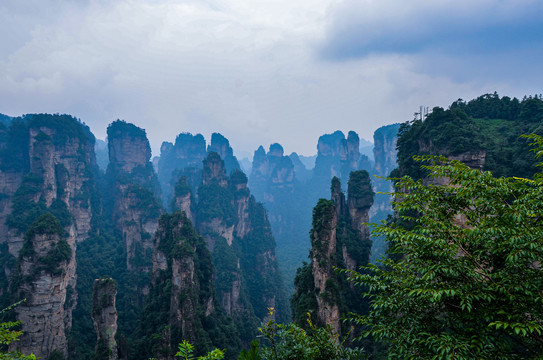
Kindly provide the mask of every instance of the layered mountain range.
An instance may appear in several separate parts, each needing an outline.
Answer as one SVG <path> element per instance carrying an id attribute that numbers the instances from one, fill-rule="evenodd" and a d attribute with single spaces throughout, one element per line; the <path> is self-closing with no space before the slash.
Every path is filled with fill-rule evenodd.
<path id="1" fill-rule="evenodd" d="M 15 319 L 21 321 L 23 334 L 13 348 L 47 359 L 121 358 L 126 359 L 172 359 L 178 343 L 184 338 L 194 343 L 199 354 L 213 347 L 225 348 L 229 356 L 234 356 L 255 337 L 257 329 L 273 307 L 275 320 L 283 323 L 292 317 L 287 292 L 292 289 L 294 270 L 285 279 L 280 269 L 294 269 L 302 264 L 310 244 L 307 234 L 311 226 L 311 210 L 318 198 L 327 194 L 331 177 L 337 177 L 335 195 L 342 194 L 340 178 L 346 182 L 351 172 L 363 167 L 372 168 L 370 160 L 359 152 L 359 138 L 354 132 L 325 135 L 319 139 L 315 168 L 307 169 L 297 154 L 285 156 L 282 146 L 274 143 L 267 152 L 261 147 L 255 153 L 249 178 L 242 171 L 228 140 L 218 133 L 213 134 L 209 146 L 201 135 L 181 133 L 174 143 L 163 143 L 159 160 L 153 166 L 149 143 L 144 129 L 118 119 L 109 125 L 107 143 L 98 141 L 83 123 L 68 115 L 29 114 L 18 118 L 3 117 L 0 126 L 0 246 L 3 270 L 0 274 L 1 298 L 3 306 L 22 300 L 15 310 Z M 366 229 L 348 228 L 358 234 L 364 245 L 364 255 L 356 261 L 343 243 L 337 247 L 348 264 L 366 264 L 371 245 Z M 338 218 L 357 223 L 368 220 L 369 203 L 364 205 L 364 215 L 359 215 L 349 200 L 338 206 Z M 355 194 L 348 190 L 350 200 Z"/>

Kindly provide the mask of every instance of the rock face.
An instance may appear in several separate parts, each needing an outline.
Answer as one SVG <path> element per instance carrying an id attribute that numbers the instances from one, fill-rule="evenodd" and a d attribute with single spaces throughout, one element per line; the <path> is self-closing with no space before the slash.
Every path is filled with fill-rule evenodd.
<path id="1" fill-rule="evenodd" d="M 213 346 L 224 347 L 224 343 L 217 342 L 217 338 L 227 339 L 232 344 L 240 343 L 237 333 L 233 332 L 227 334 L 223 333 L 231 321 L 223 316 L 223 310 L 219 310 L 214 296 L 213 269 L 211 254 L 207 248 L 205 241 L 198 233 L 184 213 L 177 212 L 170 215 L 166 214 L 161 216 L 158 229 L 155 236 L 153 258 L 153 270 L 149 295 L 145 315 L 150 324 L 142 325 L 149 345 L 155 345 L 156 341 L 151 340 L 151 334 L 161 334 L 161 349 L 148 354 L 160 359 L 173 359 L 180 339 L 184 339 L 200 347 L 199 352 Z M 215 322 L 221 323 L 221 327 L 207 328 L 204 324 Z M 152 346 L 144 350 L 149 351 Z"/>
<path id="2" fill-rule="evenodd" d="M 228 315 L 233 316 L 235 321 L 240 321 L 244 318 L 256 323 L 266 317 L 268 307 L 276 307 L 280 316 L 285 317 L 287 308 L 275 257 L 275 244 L 264 208 L 253 199 L 247 186 L 247 176 L 237 169 L 227 179 L 224 165 L 218 154 L 211 152 L 204 161 L 202 183 L 199 188 L 196 221 L 197 227 L 204 237 L 213 256 L 217 272 L 216 279 L 218 300 Z"/>
<path id="3" fill-rule="evenodd" d="M 314 284 L 316 289 L 319 294 L 316 298 L 317 305 L 316 314 L 318 321 L 322 324 L 331 325 L 335 332 L 340 333 L 340 316 L 338 302 L 333 293 L 330 285 L 335 279 L 333 267 L 335 265 L 334 258 L 337 251 L 337 233 L 338 218 L 335 206 L 331 201 L 320 201 L 314 211 L 314 215 L 318 218 L 320 222 L 319 226 L 314 228 L 311 235 L 312 250 L 311 255 L 311 267 Z"/>
<path id="4" fill-rule="evenodd" d="M 200 134 L 193 135 L 189 133 L 180 133 L 176 139 L 175 144 L 164 142 L 161 147 L 161 152 L 158 164 L 158 176 L 161 187 L 165 206 L 169 206 L 174 193 L 173 189 L 177 179 L 181 176 L 180 172 L 187 168 L 192 169 L 196 169 L 200 172 L 202 165 L 202 161 L 206 155 L 206 143 L 204 137 Z M 194 190 L 198 185 L 201 179 L 194 179 L 194 184 L 189 178 L 189 183 L 192 185 Z"/>
<path id="5" fill-rule="evenodd" d="M 233 154 L 233 150 L 228 141 L 224 136 L 218 133 L 213 133 L 211 138 L 211 142 L 207 149 L 207 153 L 216 152 L 224 162 L 227 174 L 229 174 L 235 170 L 240 170 L 240 166 L 237 159 Z"/>
<path id="6" fill-rule="evenodd" d="M 346 140 L 344 133 L 340 131 L 337 131 L 332 134 L 327 134 L 320 137 L 317 145 L 318 153 L 314 173 L 315 177 L 321 179 L 322 182 L 327 183 L 335 176 L 343 180 L 347 180 L 350 172 L 358 169 L 358 164 L 360 156 L 359 147 L 359 137 L 354 131 L 350 131 Z"/>
<path id="7" fill-rule="evenodd" d="M 95 350 L 95 359 L 100 360 L 118 360 L 117 344 L 115 338 L 117 330 L 117 314 L 115 301 L 117 292 L 117 283 L 111 278 L 95 279 L 93 286 L 93 303 L 92 316 L 95 330 L 97 334 L 97 342 Z"/>
<path id="8" fill-rule="evenodd" d="M 374 134 L 374 157 L 375 161 L 374 174 L 381 176 L 389 176 L 391 171 L 397 167 L 397 154 L 396 147 L 398 130 L 401 124 L 393 124 L 391 125 L 383 126 L 376 130 Z"/>
<path id="9" fill-rule="evenodd" d="M 202 280 L 208 288 L 212 283 L 212 275 L 208 270 L 204 272 L 208 277 L 199 278 L 198 273 L 201 267 L 212 267 L 210 255 L 205 246 L 204 240 L 199 237 L 186 216 L 180 212 L 170 215 L 162 215 L 155 239 L 155 247 L 153 256 L 152 293 L 159 292 L 165 292 L 167 307 L 168 319 L 167 323 L 171 328 L 167 342 L 175 348 L 175 342 L 179 339 L 185 339 L 193 343 L 199 340 L 197 336 L 198 332 L 197 324 L 199 313 L 207 315 L 214 311 L 214 301 L 211 290 L 207 289 L 206 296 L 198 297 L 202 292 L 200 288 Z M 165 290 L 165 281 L 171 282 L 171 287 Z M 202 254 L 201 258 L 195 259 L 195 254 Z M 199 264 L 198 261 L 210 261 L 206 264 Z"/>
<path id="10" fill-rule="evenodd" d="M 146 137 L 145 131 L 132 124 L 117 120 L 108 126 L 109 164 L 107 173 L 113 192 L 112 216 L 116 225 L 121 232 L 125 243 L 127 254 L 127 269 L 132 270 L 140 270 L 149 272 L 151 268 L 152 237 L 157 227 L 161 209 L 159 200 L 160 190 L 150 159 L 151 155 L 149 143 Z"/>
<path id="11" fill-rule="evenodd" d="M 292 193 L 294 188 L 294 166 L 292 161 L 289 156 L 284 156 L 283 147 L 276 143 L 271 145 L 267 154 L 262 146 L 255 151 L 251 176 L 251 187 L 254 189 L 255 193 L 259 193 L 259 197 L 265 199 L 266 203 L 276 203 L 284 196 L 283 193 L 287 192 Z"/>
<path id="12" fill-rule="evenodd" d="M 67 356 L 67 343 L 66 334 L 71 325 L 71 315 L 72 307 L 65 308 L 68 288 L 74 289 L 75 283 L 75 255 L 70 245 L 63 236 L 63 229 L 58 220 L 52 214 L 44 214 L 32 225 L 25 236 L 25 241 L 19 259 L 19 275 L 23 280 L 18 288 L 18 295 L 28 300 L 16 308 L 17 318 L 23 325 L 23 334 L 18 342 L 13 345 L 25 354 L 32 353 L 41 357 L 47 357 L 55 350 Z"/>
<path id="13" fill-rule="evenodd" d="M 398 132 L 401 124 L 392 124 L 377 129 L 374 134 L 374 160 L 375 158 L 374 168 L 369 172 L 377 177 L 372 177 L 375 192 L 392 192 L 393 188 L 392 183 L 383 179 L 378 177 L 389 177 L 391 172 L 397 167 L 397 152 L 396 147 Z M 382 194 L 376 193 L 375 200 L 370 212 L 370 219 L 371 223 L 378 223 L 386 218 L 393 213 L 390 196 L 386 194 Z M 371 262 L 378 259 L 385 253 L 387 244 L 380 238 L 374 238 L 373 242 Z"/>
<path id="14" fill-rule="evenodd" d="M 76 304 L 76 266 L 75 255 L 77 243 L 88 238 L 94 211 L 95 182 L 93 172 L 96 166 L 94 155 L 94 137 L 87 128 L 77 120 L 67 115 L 40 115 L 31 115 L 15 120 L 7 131 L 4 143 L 0 146 L 21 163 L 15 164 L 3 154 L 0 174 L 5 202 L 0 220 L 3 240 L 7 240 L 10 253 L 18 259 L 12 278 L 12 287 L 16 288 L 16 297 L 28 299 L 16 309 L 18 319 L 22 322 L 23 334 L 20 341 L 13 345 L 25 353 L 31 353 L 46 358 L 54 351 L 67 355 L 67 346 L 66 334 L 72 325 L 72 312 Z"/>
<path id="15" fill-rule="evenodd" d="M 342 268 L 355 269 L 368 263 L 370 254 L 371 244 L 368 227 L 361 222 L 368 221 L 368 214 L 373 201 L 373 193 L 368 173 L 363 170 L 351 172 L 349 181 L 347 201 L 341 189 L 340 180 L 336 177 L 332 178 L 331 191 L 331 200 L 320 199 L 313 211 L 313 227 L 311 231 L 311 241 L 310 264 L 305 264 L 298 272 L 295 280 L 296 288 L 292 301 L 294 320 L 303 325 L 306 312 L 313 310 L 318 324 L 331 326 L 340 335 L 344 330 L 340 321 L 340 316 L 347 312 L 354 312 L 363 313 L 367 304 L 359 299 L 358 293 L 359 289 L 346 285 L 346 279 L 341 275 L 337 274 L 334 268 Z"/>

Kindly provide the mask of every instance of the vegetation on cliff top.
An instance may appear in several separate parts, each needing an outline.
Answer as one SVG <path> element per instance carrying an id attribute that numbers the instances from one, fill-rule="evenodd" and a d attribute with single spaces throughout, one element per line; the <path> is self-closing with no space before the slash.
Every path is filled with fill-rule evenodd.
<path id="1" fill-rule="evenodd" d="M 539 97 L 527 97 L 521 101 L 507 97 L 500 97 L 495 93 L 481 96 L 468 102 L 457 100 L 447 110 L 437 107 L 423 120 L 417 119 L 401 125 L 397 144 L 399 172 L 393 173 L 395 177 L 409 175 L 417 180 L 427 174 L 412 158 L 412 154 L 427 155 L 458 155 L 466 153 L 476 154 L 483 153 L 485 157 L 484 170 L 492 171 L 495 176 L 514 176 L 531 177 L 536 171 L 536 162 L 530 153 L 528 142 L 520 135 L 531 133 L 543 135 L 543 100 Z"/>

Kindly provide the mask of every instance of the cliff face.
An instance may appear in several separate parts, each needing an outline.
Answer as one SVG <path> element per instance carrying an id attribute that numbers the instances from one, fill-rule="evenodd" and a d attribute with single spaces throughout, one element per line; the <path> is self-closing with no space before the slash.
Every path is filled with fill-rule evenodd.
<path id="1" fill-rule="evenodd" d="M 95 351 L 95 360 L 118 360 L 117 344 L 115 338 L 117 330 L 117 319 L 118 319 L 115 301 L 117 292 L 117 286 L 115 281 L 111 278 L 95 279 L 93 286 L 93 303 L 92 316 L 95 330 L 97 334 L 97 341 Z"/>
<path id="2" fill-rule="evenodd" d="M 227 179 L 224 165 L 218 154 L 211 152 L 204 162 L 202 183 L 198 190 L 198 200 L 196 222 L 198 228 L 205 238 L 209 248 L 212 252 L 217 271 L 216 275 L 217 293 L 220 304 L 237 323 L 248 321 L 256 326 L 250 331 L 255 331 L 258 323 L 257 318 L 261 320 L 266 316 L 268 307 L 277 307 L 279 316 L 286 316 L 285 299 L 275 257 L 275 242 L 263 207 L 254 200 L 247 186 L 247 177 L 240 170 L 234 171 Z"/>
<path id="3" fill-rule="evenodd" d="M 10 253 L 19 258 L 10 284 L 15 295 L 28 300 L 16 309 L 18 319 L 23 323 L 23 334 L 20 341 L 13 345 L 25 353 L 32 352 L 38 356 L 47 357 L 55 350 L 67 355 L 66 334 L 72 325 L 72 312 L 76 304 L 76 266 L 75 255 L 77 243 L 85 240 L 89 236 L 95 203 L 93 198 L 95 190 L 93 171 L 96 166 L 94 156 L 94 137 L 87 128 L 75 119 L 65 115 L 27 115 L 15 124 L 17 130 L 11 129 L 11 136 L 15 135 L 15 139 L 28 139 L 27 143 L 17 145 L 27 147 L 12 155 L 20 158 L 22 164 L 16 165 L 3 162 L 4 195 L 12 194 L 10 204 L 3 210 L 12 210 L 2 220 Z M 5 143 L 8 151 L 12 144 L 13 138 Z M 15 174 L 23 172 L 28 173 L 23 178 Z M 17 191 L 12 190 L 18 184 Z"/>
<path id="4" fill-rule="evenodd" d="M 306 312 L 313 310 L 316 315 L 315 321 L 321 325 L 331 325 L 334 330 L 340 334 L 345 330 L 340 321 L 341 315 L 350 312 L 363 313 L 366 309 L 367 303 L 359 300 L 358 289 L 348 285 L 344 276 L 337 274 L 334 268 L 342 268 L 355 269 L 368 263 L 370 254 L 371 245 L 368 226 L 361 223 L 369 218 L 368 212 L 373 202 L 373 193 L 368 173 L 362 170 L 352 172 L 349 181 L 347 202 L 341 188 L 340 180 L 336 177 L 332 178 L 331 191 L 331 200 L 320 199 L 313 211 L 313 227 L 311 231 L 311 242 L 310 263 L 303 266 L 297 273 L 295 281 L 296 289 L 292 301 L 294 320 L 303 325 Z"/>
<path id="5" fill-rule="evenodd" d="M 211 142 L 207 149 L 207 153 L 216 152 L 224 162 L 227 174 L 229 174 L 235 170 L 240 170 L 240 166 L 237 159 L 233 154 L 233 150 L 228 141 L 224 136 L 218 133 L 213 133 L 211 138 Z"/>
<path id="6" fill-rule="evenodd" d="M 175 144 L 164 142 L 161 147 L 161 152 L 158 164 L 158 177 L 160 182 L 165 207 L 169 205 L 174 195 L 174 186 L 181 174 L 183 170 L 189 168 L 196 169 L 200 172 L 202 165 L 202 161 L 206 155 L 206 143 L 204 138 L 201 134 L 193 135 L 189 133 L 180 133 L 176 139 Z M 201 179 L 194 179 L 192 182 L 189 177 L 189 182 L 195 190 Z"/>
<path id="7" fill-rule="evenodd" d="M 37 356 L 47 357 L 55 350 L 67 355 L 67 343 L 66 334 L 71 325 L 71 307 L 65 308 L 66 302 L 67 288 L 74 288 L 75 282 L 75 261 L 72 250 L 73 243 L 69 244 L 63 236 L 63 230 L 59 222 L 53 215 L 45 214 L 40 217 L 30 228 L 27 232 L 19 260 L 19 277 L 23 279 L 17 288 L 18 295 L 22 298 L 27 298 L 26 302 L 16 308 L 17 318 L 23 325 L 23 334 L 18 342 L 13 345 L 24 353 L 33 353 Z"/>
<path id="8" fill-rule="evenodd" d="M 127 256 L 127 269 L 132 270 L 142 270 L 148 272 L 151 266 L 152 237 L 158 225 L 158 220 L 161 210 L 159 199 L 160 190 L 150 159 L 151 154 L 149 144 L 144 130 L 122 121 L 115 121 L 108 127 L 109 163 L 107 174 L 110 180 L 113 193 L 112 216 L 117 227 L 122 233 L 126 248 Z"/>
<path id="9" fill-rule="evenodd" d="M 375 161 L 374 174 L 381 176 L 389 176 L 391 171 L 397 167 L 397 154 L 396 147 L 398 130 L 401 124 L 393 124 L 391 125 L 384 126 L 376 130 L 373 137 L 374 139 L 374 157 Z"/>
<path id="10" fill-rule="evenodd" d="M 211 272 L 206 271 L 207 278 L 199 279 L 197 273 L 199 264 L 195 262 L 195 253 L 205 253 L 204 259 L 210 260 L 210 256 L 203 241 L 196 233 L 187 217 L 181 213 L 176 213 L 171 215 L 162 215 L 155 239 L 155 246 L 153 256 L 152 293 L 165 291 L 165 281 L 171 281 L 171 287 L 162 295 L 166 296 L 168 319 L 167 324 L 172 327 L 167 340 L 174 350 L 176 338 L 174 334 L 193 343 L 198 341 L 196 324 L 199 310 L 207 316 L 214 311 L 214 301 L 208 288 L 206 296 L 200 297 L 200 280 L 208 284 L 212 283 Z M 211 267 L 211 263 L 199 265 Z"/>
<path id="11" fill-rule="evenodd" d="M 315 165 L 314 176 L 320 179 L 325 183 L 329 182 L 331 178 L 335 176 L 343 180 L 347 180 L 350 172 L 358 169 L 358 164 L 360 156 L 359 147 L 359 137 L 354 131 L 350 131 L 346 139 L 342 131 L 337 131 L 332 134 L 327 134 L 320 137 L 317 144 L 318 153 Z"/>
<path id="12" fill-rule="evenodd" d="M 320 324 L 331 325 L 335 332 L 340 333 L 340 317 L 338 301 L 330 284 L 335 281 L 335 277 L 333 268 L 336 263 L 337 241 L 336 234 L 338 222 L 338 218 L 334 204 L 330 201 L 320 201 L 314 211 L 314 216 L 321 222 L 312 229 L 311 240 L 312 249 L 311 252 L 311 267 L 314 285 L 317 292 L 316 300 L 317 304 L 316 313 L 317 318 Z"/>
<path id="13" fill-rule="evenodd" d="M 231 320 L 226 318 L 218 312 L 213 287 L 213 268 L 211 255 L 206 246 L 204 239 L 200 236 L 184 213 L 178 212 L 170 215 L 166 214 L 161 217 L 158 229 L 155 236 L 153 258 L 153 271 L 151 281 L 151 287 L 145 314 L 147 325 L 143 325 L 144 333 L 153 334 L 161 333 L 161 350 L 151 354 L 159 359 L 173 359 L 179 339 L 184 339 L 196 345 L 199 352 L 206 351 L 212 346 L 224 347 L 219 338 L 228 338 L 231 346 L 239 346 L 239 339 L 235 330 L 227 334 L 222 333 L 231 324 Z M 212 329 L 204 328 L 203 324 L 218 321 L 223 326 Z M 145 341 L 151 342 L 151 338 Z"/>
<path id="14" fill-rule="evenodd" d="M 398 132 L 401 124 L 392 124 L 377 129 L 374 134 L 374 157 L 375 161 L 373 170 L 369 171 L 374 175 L 382 177 L 389 177 L 391 172 L 397 167 L 397 152 L 396 148 Z M 386 219 L 393 211 L 391 203 L 391 196 L 384 194 L 376 194 L 374 203 L 370 211 L 370 221 L 374 224 Z M 386 245 L 383 238 L 373 238 L 372 262 L 382 256 L 386 250 Z M 392 192 L 393 188 L 392 183 L 381 178 L 372 177 L 373 185 L 376 192 Z"/>

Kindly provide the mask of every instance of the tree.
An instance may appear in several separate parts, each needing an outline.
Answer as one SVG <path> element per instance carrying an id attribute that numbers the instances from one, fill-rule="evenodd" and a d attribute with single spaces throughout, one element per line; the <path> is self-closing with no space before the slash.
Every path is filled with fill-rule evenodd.
<path id="1" fill-rule="evenodd" d="M 13 342 L 18 340 L 19 336 L 23 333 L 20 331 L 12 330 L 21 324 L 18 322 L 4 322 L 0 324 L 0 343 L 2 347 L 0 351 L 0 360 L 10 360 L 14 359 L 27 360 L 36 360 L 36 358 L 33 354 L 27 355 L 23 355 L 19 350 L 11 351 L 7 351 L 5 348 Z M 0 315 L 12 309 L 23 301 L 21 301 L 0 311 Z"/>
<path id="2" fill-rule="evenodd" d="M 353 283 L 367 285 L 371 291 L 366 295 L 372 299 L 369 315 L 352 315 L 352 321 L 367 328 L 365 333 L 388 344 L 390 359 L 498 359 L 541 358 L 543 354 L 543 278 L 541 268 L 543 261 L 543 174 L 537 173 L 532 180 L 512 177 L 495 178 L 491 173 L 471 169 L 458 161 L 450 161 L 442 157 L 427 156 L 416 159 L 427 163 L 422 167 L 430 173 L 430 179 L 442 179 L 434 186 L 422 180 L 415 181 L 408 177 L 397 178 L 394 206 L 398 215 L 397 220 L 377 227 L 373 234 L 386 236 L 391 245 L 390 252 L 397 256 L 383 260 L 381 266 L 368 265 L 369 275 L 346 270 Z M 543 138 L 532 135 L 537 156 L 543 155 Z"/>
<path id="3" fill-rule="evenodd" d="M 307 320 L 308 326 L 308 331 L 293 323 L 287 324 L 277 324 L 273 319 L 273 309 L 270 309 L 270 320 L 259 329 L 264 339 L 266 339 L 270 346 L 261 348 L 260 359 L 273 360 L 359 360 L 366 359 L 366 355 L 362 349 L 345 347 L 330 325 L 323 327 L 317 327 L 311 322 L 309 312 Z"/>

